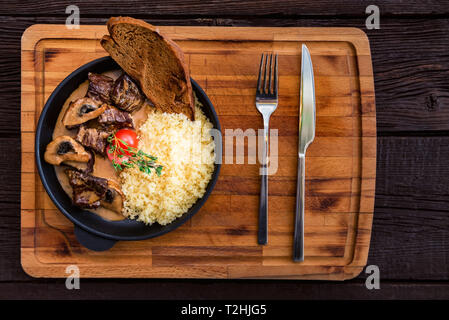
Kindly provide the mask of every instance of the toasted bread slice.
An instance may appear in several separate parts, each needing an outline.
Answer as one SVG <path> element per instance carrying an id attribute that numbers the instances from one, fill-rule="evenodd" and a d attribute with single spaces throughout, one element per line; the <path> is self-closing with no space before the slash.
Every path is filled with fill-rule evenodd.
<path id="1" fill-rule="evenodd" d="M 144 94 L 160 111 L 171 113 L 184 113 L 189 119 L 194 120 L 194 101 L 188 68 L 185 62 L 183 52 L 174 42 L 160 34 L 157 28 L 143 21 L 128 17 L 113 17 L 108 20 L 107 26 L 110 35 L 104 35 L 100 43 L 103 47 L 128 75 L 138 82 Z"/>

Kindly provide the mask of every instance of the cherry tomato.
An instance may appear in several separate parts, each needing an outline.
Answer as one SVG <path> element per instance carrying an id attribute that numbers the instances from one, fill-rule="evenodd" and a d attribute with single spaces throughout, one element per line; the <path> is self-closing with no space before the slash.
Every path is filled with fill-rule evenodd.
<path id="1" fill-rule="evenodd" d="M 115 134 L 115 142 L 113 139 L 112 143 L 108 145 L 107 149 L 107 153 L 108 157 L 111 161 L 114 160 L 119 164 L 127 160 L 132 154 L 129 150 L 129 148 L 133 148 L 133 150 L 137 151 L 138 145 L 138 140 L 136 132 L 132 130 L 128 129 L 120 129 Z M 109 152 L 110 148 L 111 148 L 111 144 L 117 146 L 117 150 L 114 152 Z M 120 157 L 121 154 L 124 157 Z"/>
<path id="2" fill-rule="evenodd" d="M 138 140 L 136 132 L 132 130 L 128 129 L 121 129 L 116 132 L 115 136 L 119 143 L 121 148 L 125 149 L 126 151 L 127 147 L 131 147 L 135 149 L 137 152 L 138 144 Z M 125 151 L 125 154 L 130 155 L 131 155 L 129 152 Z"/>
<path id="3" fill-rule="evenodd" d="M 112 161 L 114 160 L 115 163 L 120 164 L 123 162 L 127 162 L 129 158 L 127 155 L 123 155 L 123 157 L 120 157 L 121 154 L 118 150 L 116 153 L 114 159 L 114 154 L 112 151 L 111 153 L 109 152 L 110 148 L 110 145 L 108 145 L 106 150 L 108 158 Z"/>

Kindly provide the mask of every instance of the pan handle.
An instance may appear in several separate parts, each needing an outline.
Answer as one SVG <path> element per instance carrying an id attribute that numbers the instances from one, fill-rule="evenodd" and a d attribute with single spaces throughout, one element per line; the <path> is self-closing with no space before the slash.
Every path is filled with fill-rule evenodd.
<path id="1" fill-rule="evenodd" d="M 77 239 L 83 246 L 91 250 L 96 251 L 104 251 L 108 250 L 114 246 L 117 241 L 100 237 L 89 232 L 75 225 L 74 228 L 74 232 Z"/>

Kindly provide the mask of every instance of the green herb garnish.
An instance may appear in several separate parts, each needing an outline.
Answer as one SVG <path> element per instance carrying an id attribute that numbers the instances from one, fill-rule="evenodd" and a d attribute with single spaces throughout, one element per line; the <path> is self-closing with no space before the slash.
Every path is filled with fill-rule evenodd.
<path id="1" fill-rule="evenodd" d="M 161 176 L 163 165 L 156 164 L 157 158 L 142 151 L 130 146 L 124 141 L 116 137 L 115 134 L 111 134 L 107 139 L 108 144 L 109 142 L 108 154 L 112 154 L 110 158 L 113 166 L 116 171 L 120 171 L 126 168 L 130 168 L 137 167 L 140 171 L 148 174 L 152 174 L 152 169 L 154 169 L 157 175 Z M 121 161 L 117 161 L 118 158 Z"/>

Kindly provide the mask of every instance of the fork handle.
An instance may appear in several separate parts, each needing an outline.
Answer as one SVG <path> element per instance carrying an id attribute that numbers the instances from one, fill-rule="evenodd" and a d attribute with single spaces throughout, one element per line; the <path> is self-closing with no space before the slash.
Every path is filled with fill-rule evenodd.
<path id="1" fill-rule="evenodd" d="M 295 216 L 294 233 L 293 256 L 293 260 L 296 262 L 304 261 L 304 209 L 305 187 L 305 155 L 300 154 L 298 160 L 297 186 L 296 201 L 296 209 Z"/>
<path id="2" fill-rule="evenodd" d="M 267 244 L 268 240 L 268 183 L 268 175 L 261 175 L 261 189 L 260 193 L 259 216 L 258 240 L 258 242 L 261 246 Z"/>
<path id="3" fill-rule="evenodd" d="M 268 134 L 269 128 L 267 119 L 264 119 L 264 130 L 263 159 L 262 165 L 260 169 L 261 179 L 260 199 L 259 206 L 259 215 L 258 238 L 258 244 L 263 245 L 267 244 L 268 240 L 268 174 L 267 170 L 268 160 Z"/>

